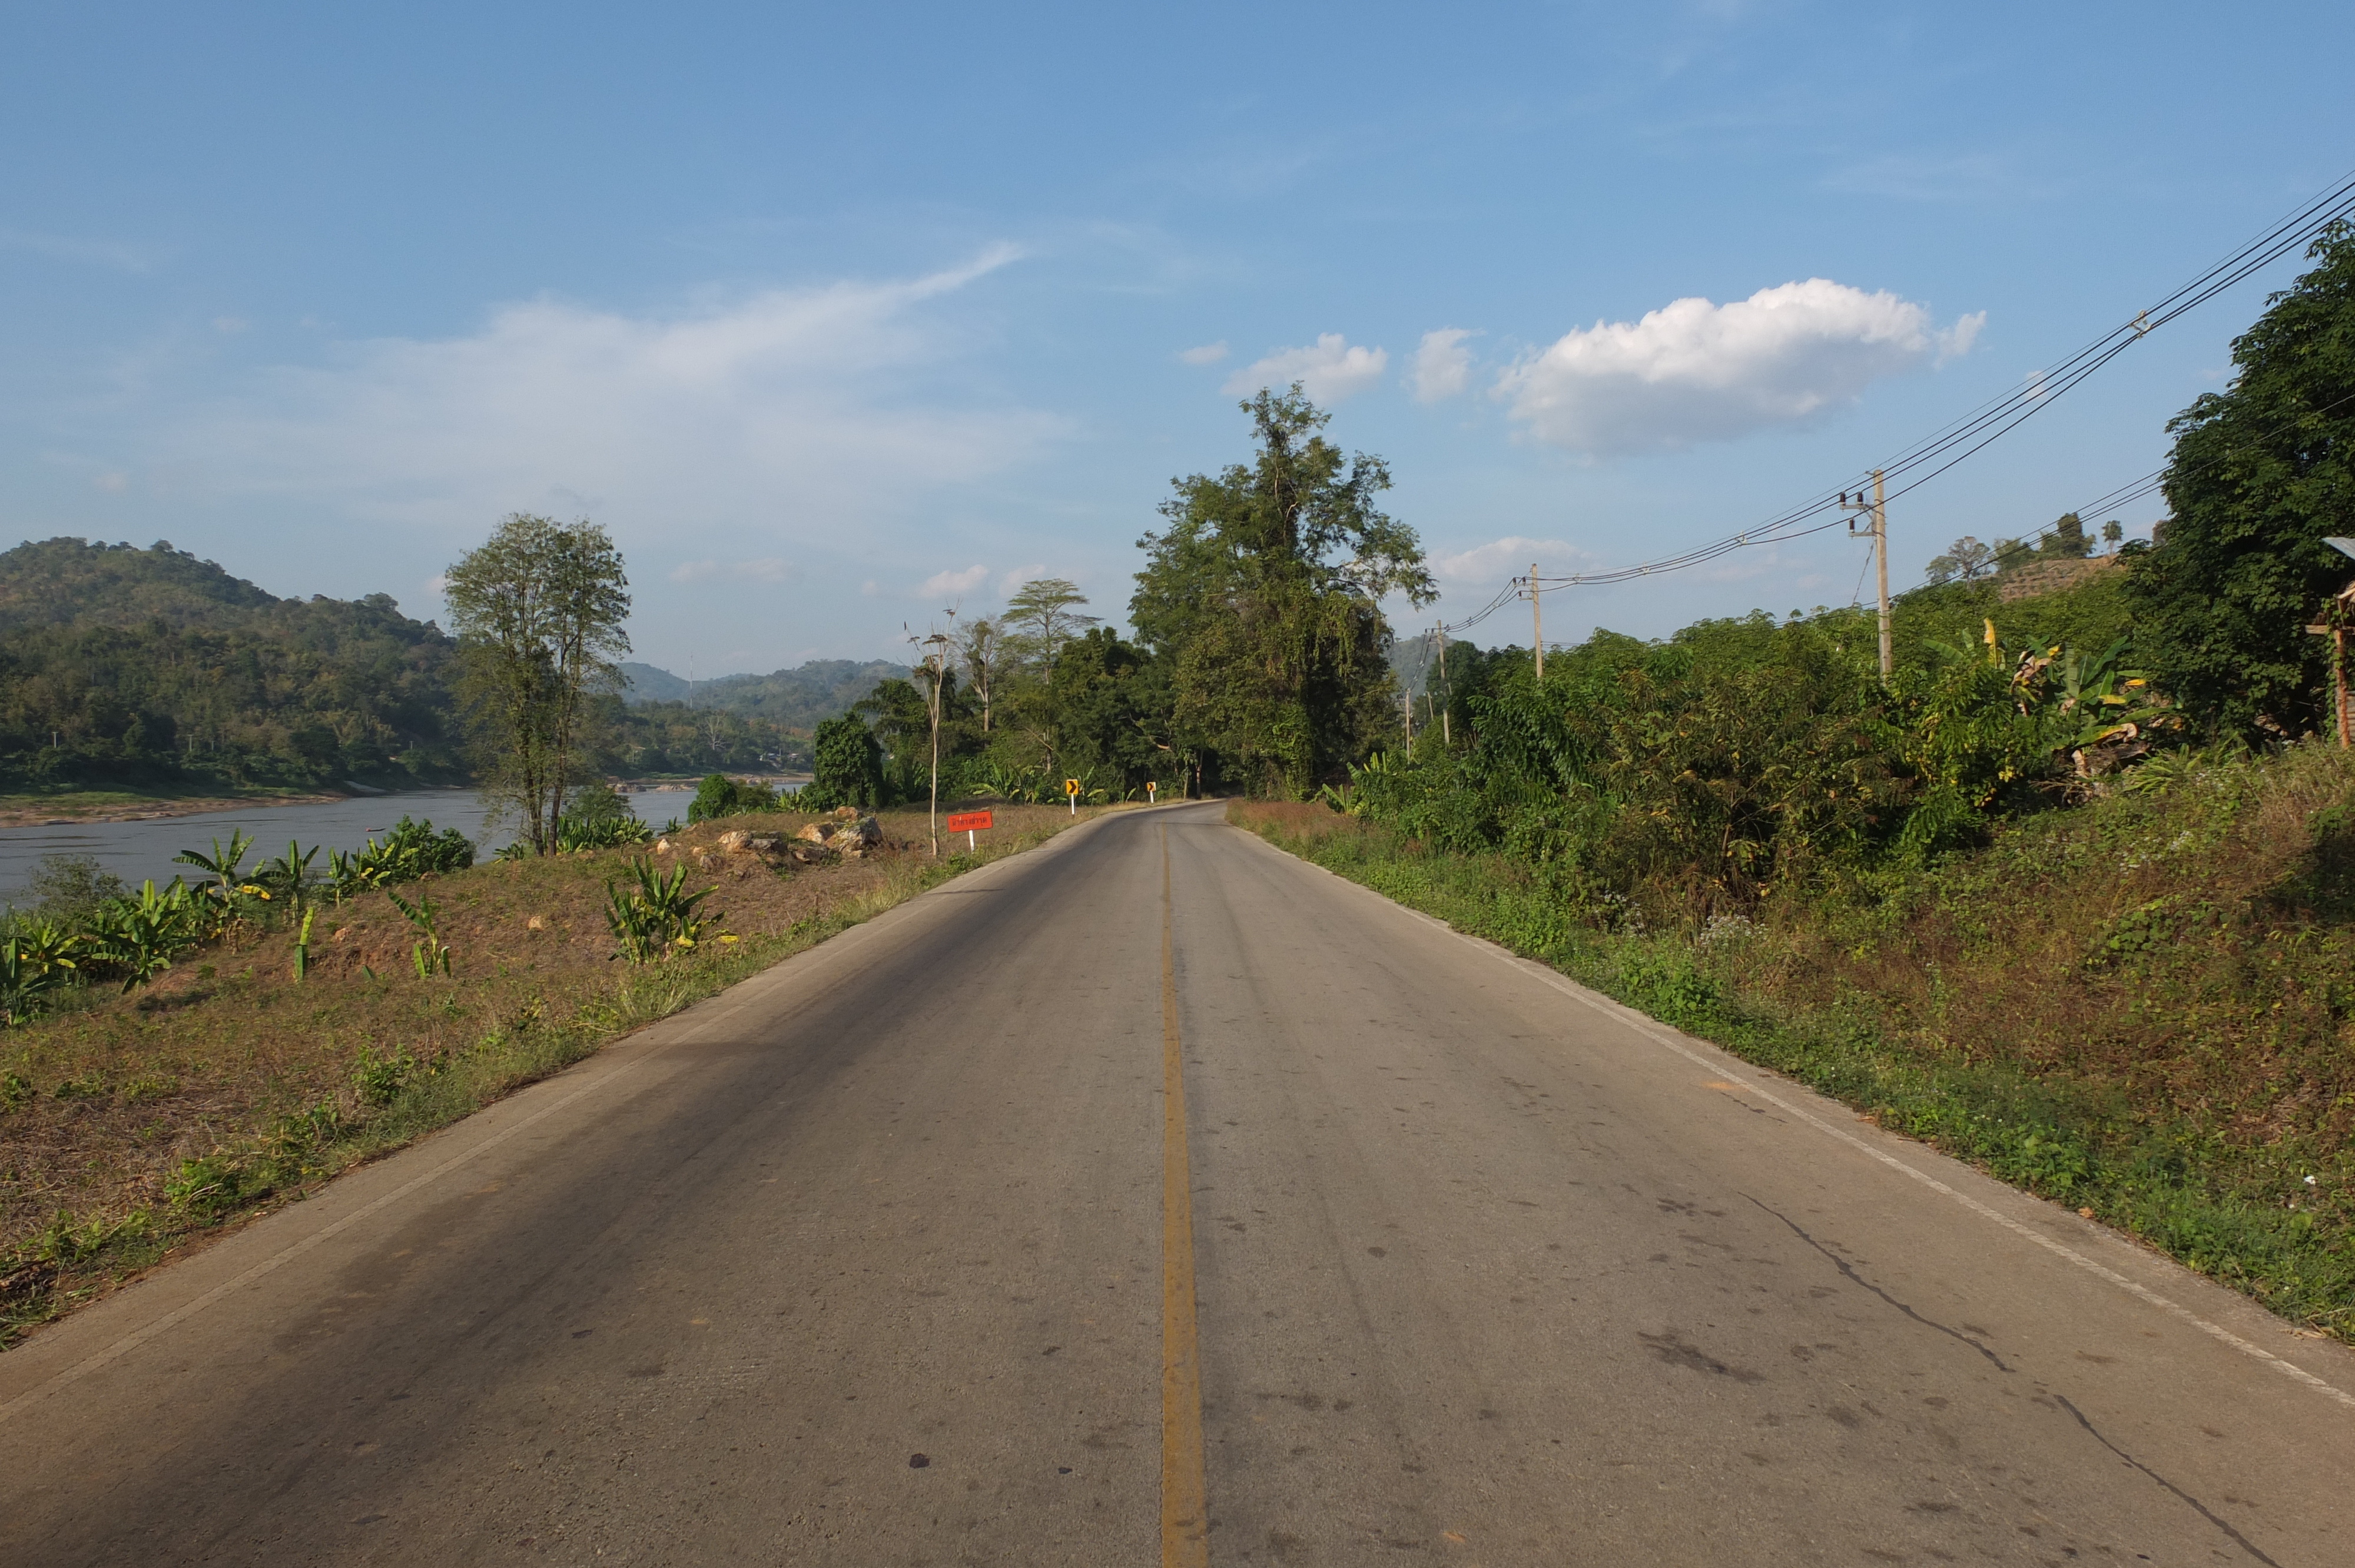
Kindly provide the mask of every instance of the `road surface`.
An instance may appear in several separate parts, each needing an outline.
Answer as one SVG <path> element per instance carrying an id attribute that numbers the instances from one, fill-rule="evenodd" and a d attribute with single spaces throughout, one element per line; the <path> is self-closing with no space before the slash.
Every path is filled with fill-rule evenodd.
<path id="1" fill-rule="evenodd" d="M 1199 805 L 1117 815 L 951 884 L 271 1218 L 0 1356 L 0 1563 L 120 1563 L 1505 1564 L 2354 1563 L 2355 1360 L 2111 1235 L 1257 842 Z"/>

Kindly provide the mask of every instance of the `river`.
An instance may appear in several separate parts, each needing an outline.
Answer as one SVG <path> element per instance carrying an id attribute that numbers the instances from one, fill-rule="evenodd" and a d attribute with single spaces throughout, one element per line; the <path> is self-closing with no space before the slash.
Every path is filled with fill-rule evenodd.
<path id="1" fill-rule="evenodd" d="M 173 863 L 184 848 L 209 852 L 214 838 L 226 843 L 233 832 L 250 832 L 256 841 L 246 864 L 285 853 L 290 839 L 310 847 L 352 850 L 388 830 L 403 815 L 431 820 L 436 829 L 456 828 L 476 842 L 479 855 L 485 856 L 513 838 L 512 831 L 485 832 L 485 809 L 474 790 L 454 789 L 394 792 L 327 802 L 241 808 L 160 820 L 69 823 L 0 830 L 0 905 L 21 901 L 41 859 L 48 855 L 88 855 L 135 889 L 144 879 L 164 884 L 176 874 L 200 879 L 195 868 Z M 636 815 L 656 828 L 674 818 L 684 821 L 692 789 L 623 791 Z"/>

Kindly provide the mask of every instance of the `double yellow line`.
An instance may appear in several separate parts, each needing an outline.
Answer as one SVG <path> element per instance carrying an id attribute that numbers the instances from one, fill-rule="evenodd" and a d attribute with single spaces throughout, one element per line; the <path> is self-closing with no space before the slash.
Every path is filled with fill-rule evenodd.
<path id="1" fill-rule="evenodd" d="M 1160 1537 L 1162 1568 L 1208 1568 L 1206 1487 L 1183 1060 L 1174 968 L 1173 905 L 1167 826 L 1160 830 L 1163 867 L 1162 999 L 1165 1107 L 1164 1143 L 1162 1453 Z"/>

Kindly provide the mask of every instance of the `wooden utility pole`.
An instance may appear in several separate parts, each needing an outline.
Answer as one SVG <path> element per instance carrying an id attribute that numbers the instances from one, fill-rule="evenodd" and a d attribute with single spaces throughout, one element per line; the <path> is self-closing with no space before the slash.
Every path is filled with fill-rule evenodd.
<path id="1" fill-rule="evenodd" d="M 1538 563 L 1532 562 L 1529 581 L 1529 591 L 1533 615 L 1533 646 L 1536 675 L 1541 682 L 1544 663 L 1544 646 L 1542 637 Z"/>
<path id="2" fill-rule="evenodd" d="M 923 640 L 929 651 L 926 662 L 931 667 L 932 674 L 929 710 L 931 724 L 931 788 L 929 832 L 932 856 L 937 860 L 939 833 L 938 814 L 939 734 L 942 713 L 942 692 L 949 638 L 936 631 Z"/>
<path id="3" fill-rule="evenodd" d="M 2355 745 L 2355 738 L 2350 738 L 2350 713 L 2347 662 L 2348 629 L 2355 618 L 2355 582 L 2351 582 L 2325 605 L 2322 623 L 2307 626 L 2307 631 L 2332 637 L 2333 707 L 2339 745 L 2343 750 Z M 2324 541 L 2346 556 L 2355 558 L 2355 538 L 2327 537 Z"/>
<path id="4" fill-rule="evenodd" d="M 1893 676 L 1892 618 L 1888 579 L 1887 525 L 1883 470 L 1873 471 L 1873 493 L 1869 502 L 1859 491 L 1852 501 L 1846 491 L 1839 497 L 1843 510 L 1864 514 L 1868 520 L 1868 533 L 1875 549 L 1878 592 L 1879 668 L 1882 683 L 1888 686 Z M 1853 518 L 1849 524 L 1852 535 L 1857 530 Z"/>
<path id="5" fill-rule="evenodd" d="M 1443 690 L 1447 691 L 1452 700 L 1452 687 L 1448 686 L 1445 667 L 1445 659 L 1447 638 L 1447 629 L 1444 622 L 1436 629 L 1439 639 L 1439 661 Z M 1444 746 L 1452 746 L 1448 709 L 1443 708 L 1440 712 Z"/>

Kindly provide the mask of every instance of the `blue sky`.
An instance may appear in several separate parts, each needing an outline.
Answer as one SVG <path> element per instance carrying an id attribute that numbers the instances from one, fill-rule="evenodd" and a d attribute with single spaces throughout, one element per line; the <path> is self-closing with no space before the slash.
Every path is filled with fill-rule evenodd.
<path id="1" fill-rule="evenodd" d="M 435 575 L 511 510 L 594 518 L 629 556 L 641 657 L 702 676 L 827 656 L 889 657 L 952 603 L 981 614 L 1027 572 L 1072 577 L 1116 617 L 1169 479 L 1246 454 L 1237 397 L 1258 379 L 1305 375 L 1343 444 L 1391 461 L 1392 512 L 1419 530 L 1443 576 L 1444 613 L 1474 608 L 1533 557 L 1550 573 L 1649 559 L 1742 528 L 1853 475 L 2130 316 L 2355 167 L 2354 11 L 2339 5 L 1838 5 L 1722 3 L 1650 6 L 792 7 L 532 5 L 12 7 L 0 89 L 0 535 L 174 541 L 282 594 L 392 592 L 412 614 L 438 614 Z M 2224 380 L 2230 339 L 2296 270 L 2289 262 L 2152 337 L 1999 446 L 1891 510 L 1896 580 L 1962 535 L 2022 534 L 2161 462 L 2167 417 Z M 1549 599 L 1550 641 L 1603 626 L 1655 636 L 1699 616 L 1849 602 L 1861 549 L 1836 532 L 1662 580 Z"/>

